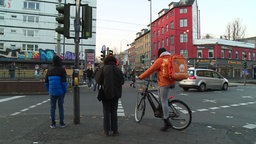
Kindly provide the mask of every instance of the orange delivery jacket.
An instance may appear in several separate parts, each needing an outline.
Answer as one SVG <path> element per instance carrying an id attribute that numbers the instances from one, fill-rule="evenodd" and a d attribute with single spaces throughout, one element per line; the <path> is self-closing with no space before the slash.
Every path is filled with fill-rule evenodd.
<path id="1" fill-rule="evenodd" d="M 158 72 L 158 78 L 157 83 L 158 81 L 158 86 L 165 86 L 172 85 L 176 83 L 176 81 L 168 78 L 163 77 L 163 73 L 162 71 L 163 67 L 161 66 L 163 62 L 163 59 L 166 58 L 171 57 L 170 53 L 168 52 L 164 52 L 159 56 L 161 57 L 157 58 L 155 62 L 143 73 L 139 76 L 139 79 L 143 79 L 148 77 L 153 73 L 156 71 Z"/>

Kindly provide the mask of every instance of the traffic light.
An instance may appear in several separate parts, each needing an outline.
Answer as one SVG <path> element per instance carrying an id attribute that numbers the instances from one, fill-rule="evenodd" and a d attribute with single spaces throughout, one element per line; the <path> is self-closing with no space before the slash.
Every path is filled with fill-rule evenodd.
<path id="1" fill-rule="evenodd" d="M 111 50 L 109 50 L 109 56 L 113 56 L 113 51 Z"/>
<path id="2" fill-rule="evenodd" d="M 105 50 L 102 50 L 101 53 L 101 59 L 99 60 L 104 61 L 105 57 Z"/>
<path id="3" fill-rule="evenodd" d="M 70 26 L 70 4 L 64 4 L 66 5 L 58 6 L 57 5 L 56 9 L 59 13 L 57 18 L 56 16 L 56 20 L 59 24 L 63 24 L 63 27 L 59 26 L 54 30 L 60 34 L 64 34 L 63 35 L 68 38 L 71 36 L 69 36 Z"/>
<path id="4" fill-rule="evenodd" d="M 246 69 L 247 67 L 247 62 L 245 60 L 243 63 L 243 68 Z"/>
<path id="5" fill-rule="evenodd" d="M 87 38 L 91 38 L 92 36 L 92 7 L 90 7 L 87 3 L 86 5 L 82 5 L 82 38 L 87 39 Z"/>

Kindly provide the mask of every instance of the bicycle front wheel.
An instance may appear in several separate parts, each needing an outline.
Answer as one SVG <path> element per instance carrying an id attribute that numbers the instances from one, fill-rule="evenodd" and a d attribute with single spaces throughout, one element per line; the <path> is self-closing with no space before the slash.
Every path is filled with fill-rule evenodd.
<path id="1" fill-rule="evenodd" d="M 135 108 L 135 121 L 138 123 L 141 121 L 144 115 L 145 111 L 146 104 L 145 99 L 145 97 L 143 93 L 139 92 L 137 96 L 137 100 Z"/>
<path id="2" fill-rule="evenodd" d="M 180 100 L 173 100 L 169 102 L 170 113 L 169 113 L 171 124 L 172 122 L 173 129 L 179 130 L 183 130 L 187 128 L 190 124 L 192 120 L 192 116 L 190 108 L 187 105 L 187 104 Z"/>

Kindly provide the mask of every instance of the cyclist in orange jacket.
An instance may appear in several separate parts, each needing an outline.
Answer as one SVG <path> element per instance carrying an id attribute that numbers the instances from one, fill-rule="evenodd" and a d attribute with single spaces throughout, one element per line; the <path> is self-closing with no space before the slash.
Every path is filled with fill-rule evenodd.
<path id="1" fill-rule="evenodd" d="M 161 129 L 161 131 L 166 131 L 170 128 L 172 127 L 168 117 L 169 117 L 168 104 L 168 99 L 171 93 L 171 87 L 172 89 L 175 85 L 176 81 L 168 78 L 163 77 L 163 73 L 162 71 L 163 67 L 161 66 L 163 62 L 163 59 L 166 58 L 171 57 L 171 53 L 167 52 L 165 48 L 160 48 L 158 51 L 158 57 L 154 63 L 143 73 L 137 78 L 142 79 L 149 77 L 149 76 L 156 71 L 157 71 L 158 78 L 157 82 L 159 87 L 158 90 L 159 97 L 162 107 L 163 113 L 163 117 L 164 125 Z"/>

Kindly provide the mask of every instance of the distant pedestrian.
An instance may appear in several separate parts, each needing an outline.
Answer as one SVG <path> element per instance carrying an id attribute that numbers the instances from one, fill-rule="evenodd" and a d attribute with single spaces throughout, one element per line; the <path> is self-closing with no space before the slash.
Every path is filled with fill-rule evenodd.
<path id="1" fill-rule="evenodd" d="M 129 85 L 135 88 L 136 75 L 136 71 L 137 70 L 133 69 L 130 75 L 131 75 L 131 77 L 132 83 Z"/>
<path id="2" fill-rule="evenodd" d="M 9 67 L 9 71 L 10 79 L 15 79 L 15 71 L 16 69 L 15 62 L 11 63 L 11 65 Z"/>
<path id="3" fill-rule="evenodd" d="M 93 72 L 92 68 L 88 68 L 86 71 L 86 73 L 88 80 L 88 87 L 90 88 L 92 84 Z"/>
<path id="4" fill-rule="evenodd" d="M 113 56 L 107 56 L 104 61 L 104 66 L 100 70 L 96 72 L 95 78 L 96 82 L 104 88 L 104 95 L 102 100 L 103 108 L 103 113 L 104 117 L 103 122 L 104 133 L 106 136 L 115 135 L 113 136 L 119 135 L 118 128 L 118 120 L 117 113 L 118 103 L 118 99 L 121 98 L 122 92 L 122 86 L 124 83 L 124 79 L 122 71 L 116 65 L 116 58 Z"/>
<path id="5" fill-rule="evenodd" d="M 53 64 L 48 70 L 45 77 L 45 85 L 49 93 L 50 97 L 50 102 L 51 106 L 50 110 L 51 116 L 51 123 L 50 127 L 52 128 L 56 128 L 56 122 L 55 115 L 56 107 L 56 103 L 58 103 L 59 115 L 59 121 L 60 127 L 65 127 L 66 125 L 64 122 L 64 106 L 63 108 L 64 101 L 64 97 L 67 91 L 66 72 L 64 68 L 62 66 L 62 60 L 59 56 L 55 55 L 52 60 Z"/>

